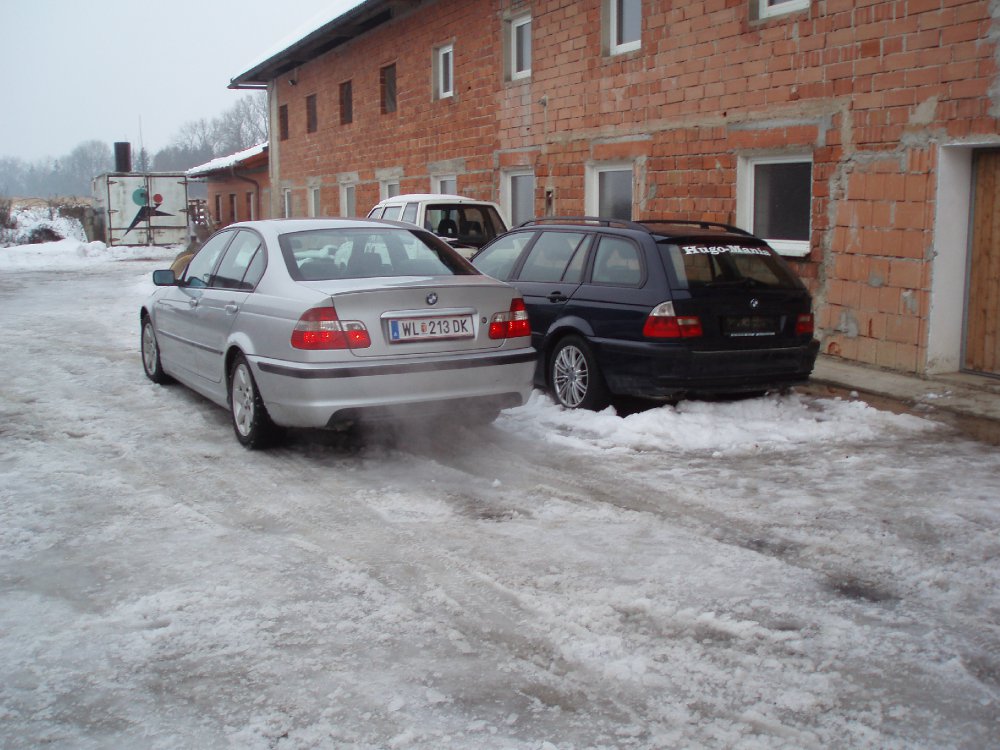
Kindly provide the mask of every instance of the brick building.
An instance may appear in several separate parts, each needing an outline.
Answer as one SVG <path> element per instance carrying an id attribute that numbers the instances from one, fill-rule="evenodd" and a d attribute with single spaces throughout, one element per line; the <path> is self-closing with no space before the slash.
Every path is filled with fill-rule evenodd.
<path id="1" fill-rule="evenodd" d="M 379 198 L 395 192 L 453 191 L 500 202 L 514 223 L 534 215 L 595 214 L 636 218 L 672 216 L 732 222 L 764 236 L 792 261 L 814 292 L 822 352 L 917 374 L 960 370 L 1000 375 L 1000 79 L 997 74 L 1000 3 L 989 0 L 366 0 L 233 79 L 232 88 L 268 88 L 271 113 L 271 215 L 363 215 Z"/>
<path id="2" fill-rule="evenodd" d="M 207 209 L 212 222 L 217 228 L 238 221 L 267 218 L 272 215 L 270 207 L 270 178 L 268 160 L 268 144 L 264 143 L 234 154 L 217 158 L 187 171 L 188 179 L 203 179 L 207 186 Z"/>

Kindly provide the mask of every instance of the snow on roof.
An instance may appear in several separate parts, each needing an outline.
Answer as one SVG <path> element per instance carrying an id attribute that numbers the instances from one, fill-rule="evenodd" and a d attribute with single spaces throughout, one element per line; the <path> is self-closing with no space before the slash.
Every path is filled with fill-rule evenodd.
<path id="1" fill-rule="evenodd" d="M 187 177 L 199 177 L 219 170 L 226 169 L 236 166 L 252 157 L 263 153 L 268 147 L 268 142 L 266 141 L 241 151 L 232 154 L 216 158 L 208 162 L 190 169 L 186 173 Z"/>
<path id="2" fill-rule="evenodd" d="M 325 9 L 318 12 L 279 40 L 262 54 L 239 69 L 243 72 L 249 72 L 271 60 L 319 29 L 331 23 L 350 11 L 363 4 L 368 0 L 335 0 Z"/>

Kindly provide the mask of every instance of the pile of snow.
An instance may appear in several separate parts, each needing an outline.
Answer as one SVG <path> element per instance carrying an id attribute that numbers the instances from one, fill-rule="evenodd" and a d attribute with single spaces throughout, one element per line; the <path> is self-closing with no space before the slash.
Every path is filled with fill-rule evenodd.
<path id="1" fill-rule="evenodd" d="M 126 246 L 108 246 L 101 241 L 88 242 L 84 239 L 65 239 L 55 242 L 23 245 L 0 249 L 0 270 L 37 270 L 46 268 L 75 269 L 92 266 L 96 263 L 126 260 L 145 259 L 172 258 L 180 250 L 179 246 L 166 247 Z"/>
<path id="2" fill-rule="evenodd" d="M 23 245 L 32 241 L 40 232 L 47 230 L 57 237 L 86 241 L 86 236 L 81 223 L 78 219 L 57 215 L 53 216 L 53 210 L 46 207 L 31 206 L 16 208 L 12 211 L 12 216 L 14 227 L 10 229 L 0 229 L 0 246 L 15 245 Z"/>

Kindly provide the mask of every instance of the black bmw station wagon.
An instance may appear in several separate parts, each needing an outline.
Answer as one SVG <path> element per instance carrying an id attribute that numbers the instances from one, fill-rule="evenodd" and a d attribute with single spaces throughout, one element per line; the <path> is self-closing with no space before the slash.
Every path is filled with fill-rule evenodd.
<path id="1" fill-rule="evenodd" d="M 559 403 L 568 408 L 602 409 L 614 395 L 672 401 L 690 395 L 761 393 L 808 380 L 818 352 L 809 292 L 784 260 L 764 241 L 736 227 L 712 222 L 669 220 L 635 222 L 584 217 L 558 217 L 528 222 L 490 242 L 472 261 L 480 271 L 516 286 L 523 296 L 528 312 L 534 345 L 539 354 L 535 383 L 551 390 Z"/>

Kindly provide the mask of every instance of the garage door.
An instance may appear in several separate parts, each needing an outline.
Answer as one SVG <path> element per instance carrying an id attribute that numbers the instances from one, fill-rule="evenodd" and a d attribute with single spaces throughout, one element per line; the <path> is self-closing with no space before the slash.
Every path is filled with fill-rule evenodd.
<path id="1" fill-rule="evenodd" d="M 1000 376 L 1000 150 L 977 151 L 974 157 L 974 198 L 972 222 L 972 241 L 966 317 L 967 322 L 964 355 L 964 368 L 972 372 Z"/>

